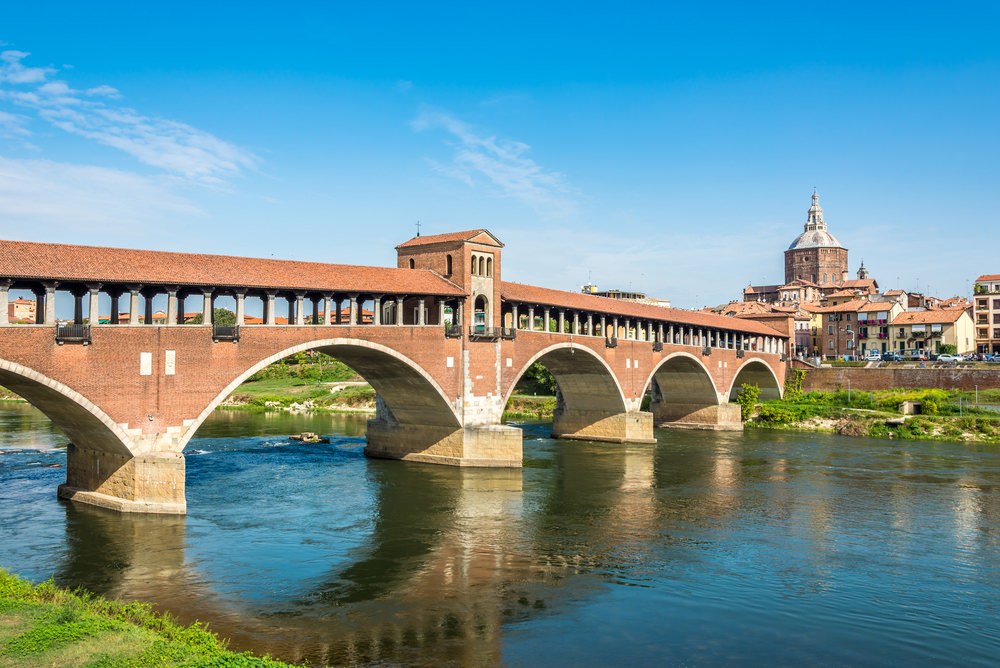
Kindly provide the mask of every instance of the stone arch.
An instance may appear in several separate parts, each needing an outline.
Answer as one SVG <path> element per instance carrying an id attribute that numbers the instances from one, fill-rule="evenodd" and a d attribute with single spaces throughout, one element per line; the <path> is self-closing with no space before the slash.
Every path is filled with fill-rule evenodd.
<path id="1" fill-rule="evenodd" d="M 178 451 L 182 450 L 198 428 L 217 406 L 248 378 L 258 371 L 279 360 L 307 350 L 318 350 L 346 363 L 370 383 L 379 397 L 379 410 L 375 420 L 401 425 L 416 425 L 454 431 L 462 428 L 456 408 L 435 380 L 413 360 L 386 346 L 358 339 L 333 338 L 310 341 L 287 348 L 256 363 L 240 374 L 213 399 L 186 430 L 178 442 Z"/>
<path id="2" fill-rule="evenodd" d="M 757 385 L 761 391 L 760 397 L 765 400 L 782 398 L 783 388 L 771 366 L 762 360 L 755 358 L 747 359 L 737 370 L 727 395 L 729 401 L 735 401 L 740 388 L 742 384 Z"/>
<path id="3" fill-rule="evenodd" d="M 505 406 L 513 391 L 516 383 L 533 363 L 540 362 L 553 374 L 557 383 L 557 404 L 553 418 L 553 437 L 613 441 L 649 441 L 651 434 L 647 434 L 649 424 L 643 424 L 635 405 L 630 407 L 626 399 L 618 379 L 606 360 L 589 348 L 567 342 L 546 347 L 531 357 L 521 368 L 504 395 Z"/>
<path id="4" fill-rule="evenodd" d="M 678 352 L 668 356 L 657 365 L 650 375 L 648 383 L 652 393 L 652 400 L 650 405 L 655 425 L 709 429 L 734 428 L 729 404 L 722 404 L 710 371 L 698 357 L 684 352 Z M 738 409 L 735 416 L 740 426 Z"/>
<path id="5" fill-rule="evenodd" d="M 491 327 L 492 313 L 490 307 L 490 300 L 485 294 L 479 294 L 475 296 L 473 303 L 473 324 L 477 326 Z M 482 323 L 478 317 L 482 313 Z"/>
<path id="6" fill-rule="evenodd" d="M 136 445 L 122 426 L 116 423 L 100 408 L 78 392 L 63 384 L 20 364 L 0 359 L 0 385 L 9 388 L 38 409 L 62 431 L 76 447 L 102 452 L 121 457 L 130 457 L 136 454 Z"/>

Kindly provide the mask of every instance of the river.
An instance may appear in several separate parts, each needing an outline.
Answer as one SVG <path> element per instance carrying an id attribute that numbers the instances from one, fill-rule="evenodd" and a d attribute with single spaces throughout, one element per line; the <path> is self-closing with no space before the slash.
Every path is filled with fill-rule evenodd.
<path id="1" fill-rule="evenodd" d="M 785 432 L 710 433 L 661 431 L 656 445 L 630 446 L 551 440 L 542 425 L 526 426 L 522 470 L 479 470 L 366 459 L 363 455 L 363 416 L 300 416 L 220 411 L 207 421 L 187 449 L 187 517 L 123 515 L 55 499 L 56 486 L 65 478 L 65 438 L 34 408 L 0 403 L 0 566 L 34 580 L 52 577 L 60 585 L 79 586 L 114 597 L 147 600 L 187 622 L 200 618 L 237 648 L 315 664 L 564 666 L 647 665 L 997 665 L 1000 637 L 1000 449 L 942 442 L 893 442 Z M 330 444 L 292 444 L 284 435 L 307 430 L 335 436 Z"/>

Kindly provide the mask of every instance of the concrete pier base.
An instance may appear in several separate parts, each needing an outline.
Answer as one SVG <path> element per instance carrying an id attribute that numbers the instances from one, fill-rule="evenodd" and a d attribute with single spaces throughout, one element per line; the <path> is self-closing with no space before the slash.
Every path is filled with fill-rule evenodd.
<path id="1" fill-rule="evenodd" d="M 625 443 L 655 443 L 653 432 L 653 414 L 641 411 L 619 413 L 610 415 L 603 411 L 562 409 L 556 411 L 553 417 L 552 437 L 556 438 Z"/>
<path id="2" fill-rule="evenodd" d="M 366 456 L 377 458 L 396 459 L 465 467 L 522 467 L 522 435 L 520 429 L 503 425 L 493 425 L 459 428 L 430 425 L 403 425 L 379 419 L 368 421 Z"/>
<path id="3" fill-rule="evenodd" d="M 727 431 L 743 431 L 743 425 L 739 405 L 730 403 L 708 406 L 693 404 L 662 403 L 652 405 L 655 426 L 667 428 Z"/>
<path id="4" fill-rule="evenodd" d="M 57 489 L 60 497 L 83 503 L 126 512 L 181 514 L 186 513 L 185 488 L 185 462 L 182 454 L 151 454 L 131 457 L 119 454 L 85 449 L 69 444 L 67 451 L 67 481 Z"/>

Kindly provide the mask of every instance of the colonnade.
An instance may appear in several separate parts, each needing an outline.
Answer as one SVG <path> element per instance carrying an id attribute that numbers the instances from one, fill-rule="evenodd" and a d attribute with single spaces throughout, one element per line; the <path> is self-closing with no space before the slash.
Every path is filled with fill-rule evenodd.
<path id="1" fill-rule="evenodd" d="M 583 311 L 567 308 L 526 303 L 509 302 L 504 304 L 503 322 L 505 327 L 525 331 L 560 333 L 578 336 L 603 337 L 608 347 L 614 347 L 619 340 L 643 341 L 652 343 L 690 346 L 700 348 L 708 355 L 712 349 L 724 349 L 752 351 L 783 355 L 787 353 L 785 340 L 777 336 L 765 336 L 664 320 L 630 317 L 618 314 Z"/>
<path id="2" fill-rule="evenodd" d="M 34 325 L 56 325 L 56 291 L 67 292 L 73 297 L 73 324 L 99 324 L 100 297 L 103 293 L 111 299 L 106 324 L 135 326 L 152 324 L 170 326 L 190 324 L 184 308 L 185 301 L 192 296 L 201 296 L 201 325 L 212 325 L 216 299 L 230 296 L 235 302 L 235 325 L 247 325 L 246 302 L 248 298 L 260 298 L 263 315 L 258 324 L 265 326 L 277 326 L 278 298 L 284 298 L 287 304 L 287 325 L 417 325 L 444 325 L 449 307 L 455 324 L 462 321 L 463 299 L 430 295 L 406 295 L 331 291 L 323 292 L 275 289 L 253 290 L 231 287 L 82 283 L 47 281 L 29 283 L 0 279 L 0 325 L 10 325 L 9 309 L 11 289 L 30 290 L 34 296 Z M 160 316 L 153 308 L 154 299 L 166 295 L 166 311 Z M 128 310 L 123 314 L 120 304 L 123 295 L 128 295 Z M 89 307 L 84 318 L 84 301 Z"/>

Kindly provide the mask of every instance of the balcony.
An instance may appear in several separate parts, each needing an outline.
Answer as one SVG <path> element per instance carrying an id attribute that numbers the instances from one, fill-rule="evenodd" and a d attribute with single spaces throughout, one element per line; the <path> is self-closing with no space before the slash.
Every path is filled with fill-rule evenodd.
<path id="1" fill-rule="evenodd" d="M 508 340 L 514 340 L 516 337 L 517 328 L 501 328 L 500 335 L 501 339 Z"/>
<path id="2" fill-rule="evenodd" d="M 56 325 L 55 341 L 58 345 L 62 345 L 66 343 L 77 343 L 88 346 L 91 342 L 91 325 L 77 324 Z"/>
<path id="3" fill-rule="evenodd" d="M 460 323 L 456 324 L 446 323 L 445 326 L 444 333 L 446 338 L 456 338 L 460 339 L 463 335 L 462 325 Z"/>
<path id="4" fill-rule="evenodd" d="M 481 326 L 472 326 L 469 331 L 469 335 L 470 341 L 497 341 L 500 337 L 500 329 L 498 328 Z"/>
<path id="5" fill-rule="evenodd" d="M 240 325 L 223 325 L 213 324 L 212 339 L 214 343 L 223 342 L 230 342 L 237 343 L 240 339 Z"/>

